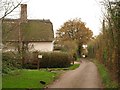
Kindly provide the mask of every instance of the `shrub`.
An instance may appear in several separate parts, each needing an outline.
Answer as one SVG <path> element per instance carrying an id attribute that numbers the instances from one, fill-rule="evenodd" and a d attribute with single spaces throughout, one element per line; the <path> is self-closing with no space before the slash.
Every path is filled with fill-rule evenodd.
<path id="1" fill-rule="evenodd" d="M 41 54 L 43 56 L 42 59 L 41 58 L 39 65 L 40 63 L 40 68 L 62 68 L 70 66 L 70 62 L 71 62 L 69 58 L 69 55 L 67 53 L 59 52 L 45 52 L 41 53 L 32 53 L 35 54 Z M 35 58 L 38 56 L 34 55 L 32 56 L 36 56 L 32 59 L 34 60 L 31 60 L 31 62 L 29 64 L 27 63 L 24 65 L 26 69 L 26 65 L 27 67 L 28 68 L 35 68 L 35 65 L 34 65 L 36 62 L 36 69 L 37 67 L 37 63 L 38 59 Z"/>
<path id="2" fill-rule="evenodd" d="M 17 68 L 21 68 L 21 66 L 19 58 L 17 53 L 11 52 L 4 52 L 6 53 L 2 53 L 2 73 L 8 73 L 8 72 Z"/>

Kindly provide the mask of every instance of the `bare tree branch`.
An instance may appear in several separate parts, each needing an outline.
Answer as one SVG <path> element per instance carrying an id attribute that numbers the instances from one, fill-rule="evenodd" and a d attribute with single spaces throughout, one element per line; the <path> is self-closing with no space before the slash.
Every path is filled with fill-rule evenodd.
<path id="1" fill-rule="evenodd" d="M 8 15 L 11 13 L 21 4 L 22 0 L 16 5 L 12 2 L 7 2 L 8 1 L 6 0 L 6 2 L 1 2 L 3 1 L 0 2 L 5 4 L 3 4 L 5 10 L 4 14 L 0 19 L 1 20 L 2 20 Z M 13 7 L 13 8 L 12 9 L 12 7 Z"/>

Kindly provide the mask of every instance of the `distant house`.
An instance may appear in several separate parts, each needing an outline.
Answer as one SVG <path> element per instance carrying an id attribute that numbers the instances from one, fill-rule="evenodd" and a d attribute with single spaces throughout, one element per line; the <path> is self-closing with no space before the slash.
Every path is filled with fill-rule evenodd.
<path id="1" fill-rule="evenodd" d="M 21 43 L 25 46 L 31 51 L 36 51 L 34 50 L 43 51 L 53 51 L 53 41 L 54 37 L 53 26 L 50 20 L 39 20 L 31 19 L 27 19 L 27 6 L 26 4 L 22 4 L 21 7 L 21 15 L 20 19 L 4 19 L 3 22 L 3 30 L 2 34 L 3 39 L 3 43 L 5 42 L 7 46 L 6 50 L 16 50 L 18 45 L 18 43 L 22 42 Z"/>

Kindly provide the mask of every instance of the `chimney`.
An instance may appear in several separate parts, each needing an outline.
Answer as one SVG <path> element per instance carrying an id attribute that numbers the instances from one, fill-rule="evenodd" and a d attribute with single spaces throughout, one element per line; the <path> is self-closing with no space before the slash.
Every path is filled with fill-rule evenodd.
<path id="1" fill-rule="evenodd" d="M 27 4 L 21 4 L 21 17 L 20 15 L 21 22 L 27 22 Z"/>

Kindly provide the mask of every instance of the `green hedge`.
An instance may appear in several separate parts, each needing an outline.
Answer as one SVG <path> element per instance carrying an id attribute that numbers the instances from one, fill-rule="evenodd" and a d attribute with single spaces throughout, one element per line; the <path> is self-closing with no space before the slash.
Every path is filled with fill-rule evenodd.
<path id="1" fill-rule="evenodd" d="M 9 73 L 9 71 L 19 68 L 21 68 L 21 65 L 20 60 L 17 53 L 11 52 L 4 52 L 6 53 L 2 53 L 2 73 Z"/>
<path id="2" fill-rule="evenodd" d="M 34 56 L 31 61 L 32 62 L 25 63 L 24 66 L 26 68 L 31 68 L 29 69 L 36 68 L 37 68 L 37 62 L 38 60 L 37 55 L 40 54 L 43 56 L 41 60 L 40 61 L 40 68 L 62 68 L 70 66 L 70 62 L 71 62 L 69 58 L 69 55 L 67 53 L 59 52 L 45 52 L 41 53 L 37 52 L 35 53 L 34 51 L 33 55 L 34 53 L 33 57 Z"/>

